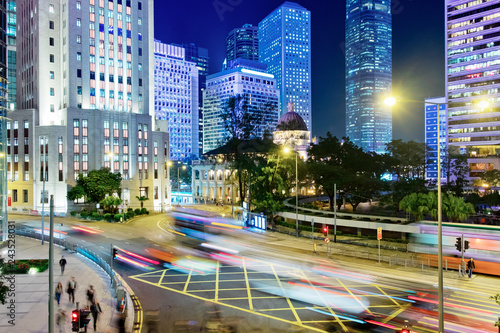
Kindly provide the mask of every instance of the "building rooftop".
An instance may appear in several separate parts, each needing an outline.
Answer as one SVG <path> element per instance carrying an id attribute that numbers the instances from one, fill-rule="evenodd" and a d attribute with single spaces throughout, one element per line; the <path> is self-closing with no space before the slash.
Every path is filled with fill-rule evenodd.
<path id="1" fill-rule="evenodd" d="M 288 108 L 289 111 L 282 116 L 278 122 L 276 127 L 276 131 L 308 131 L 307 125 L 303 119 L 298 113 L 294 112 L 294 107 L 293 103 L 289 103 Z"/>

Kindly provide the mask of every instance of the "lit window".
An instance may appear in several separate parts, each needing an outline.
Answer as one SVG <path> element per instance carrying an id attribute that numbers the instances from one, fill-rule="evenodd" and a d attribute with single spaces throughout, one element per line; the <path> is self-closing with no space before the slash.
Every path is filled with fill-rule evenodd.
<path id="1" fill-rule="evenodd" d="M 49 77 L 50 79 L 54 79 L 55 73 L 54 75 L 54 71 L 50 71 L 49 73 Z"/>
<path id="2" fill-rule="evenodd" d="M 81 35 L 77 35 L 77 44 L 81 44 Z"/>
<path id="3" fill-rule="evenodd" d="M 54 5 L 50 4 L 49 7 L 49 13 L 54 13 Z"/>
<path id="4" fill-rule="evenodd" d="M 77 61 L 81 61 L 81 52 L 77 52 Z"/>
<path id="5" fill-rule="evenodd" d="M 76 23 L 77 27 L 81 27 L 81 19 L 79 18 L 77 18 Z"/>
<path id="6" fill-rule="evenodd" d="M 55 95 L 55 91 L 54 88 L 51 87 L 50 90 L 50 96 L 54 96 Z"/>
<path id="7" fill-rule="evenodd" d="M 77 10 L 81 10 L 81 3 L 82 2 L 78 1 L 77 0 L 76 5 Z"/>

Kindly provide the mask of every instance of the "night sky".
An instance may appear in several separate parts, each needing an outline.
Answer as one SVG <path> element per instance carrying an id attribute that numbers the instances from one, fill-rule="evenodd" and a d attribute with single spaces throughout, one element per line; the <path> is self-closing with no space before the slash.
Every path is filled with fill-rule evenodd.
<path id="1" fill-rule="evenodd" d="M 426 98 L 443 96 L 445 89 L 444 46 L 444 3 L 439 0 L 392 0 L 393 16 L 393 94 L 409 99 L 422 101 Z M 215 73 L 221 70 L 222 63 L 225 57 L 225 39 L 229 31 L 246 23 L 256 25 L 273 10 L 282 4 L 282 0 L 186 0 L 182 1 L 166 0 L 155 0 L 155 38 L 165 43 L 192 43 L 208 49 L 210 58 L 210 73 Z M 343 43 L 344 45 L 345 0 L 300 0 L 295 1 L 311 11 L 312 27 L 312 102 L 313 136 L 324 136 L 328 130 L 334 135 L 340 137 L 345 135 L 345 88 Z M 405 103 L 393 108 L 393 139 L 424 141 L 424 110 L 423 103 Z M 220 4 L 224 9 L 216 10 L 214 4 Z"/>

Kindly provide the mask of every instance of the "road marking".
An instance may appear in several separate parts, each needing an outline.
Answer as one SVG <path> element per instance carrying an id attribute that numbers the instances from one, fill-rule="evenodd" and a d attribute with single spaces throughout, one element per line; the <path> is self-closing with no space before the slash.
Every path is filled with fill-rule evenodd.
<path id="1" fill-rule="evenodd" d="M 407 309 L 407 308 L 411 306 L 411 305 L 409 302 L 406 306 L 402 307 L 399 309 L 395 311 L 387 317 L 382 320 L 381 322 L 384 324 L 385 324 Z"/>
<path id="2" fill-rule="evenodd" d="M 297 313 L 290 300 L 287 296 L 287 294 L 283 288 L 281 281 L 275 270 L 273 265 L 271 265 L 271 269 L 272 269 L 278 283 L 284 295 L 289 306 L 295 317 L 297 322 L 301 325 L 301 321 Z"/>
<path id="3" fill-rule="evenodd" d="M 219 301 L 215 301 L 204 297 L 187 293 L 152 282 L 151 281 L 143 280 L 140 277 L 148 274 L 144 273 L 134 276 L 130 276 L 129 278 L 148 284 L 167 290 L 173 292 L 194 298 L 204 301 L 211 302 L 219 305 L 238 310 L 248 313 L 256 315 L 286 323 L 297 326 L 305 328 L 312 331 L 318 332 L 327 333 L 327 331 L 311 326 L 305 325 L 301 325 L 295 322 L 281 318 L 276 317 L 262 313 L 242 308 L 229 304 L 223 303 Z"/>
<path id="4" fill-rule="evenodd" d="M 324 304 L 328 304 L 323 297 L 307 277 L 303 271 L 300 271 L 301 274 L 304 279 L 308 281 L 309 285 L 314 289 L 316 293 L 323 302 Z M 340 319 L 336 314 L 331 307 L 327 307 L 328 311 L 333 315 L 336 320 L 343 329 L 345 332 L 349 332 L 349 331 L 345 325 L 344 325 Z"/>
<path id="5" fill-rule="evenodd" d="M 245 261 L 242 257 L 242 261 L 244 272 L 247 292 L 248 296 L 249 307 L 253 312 L 253 306 L 251 292 L 249 284 L 247 271 Z"/>
<path id="6" fill-rule="evenodd" d="M 354 295 L 348 287 L 343 283 L 342 282 L 339 278 L 336 278 L 336 279 L 346 290 L 362 307 L 364 307 L 369 314 L 373 315 L 373 313 L 361 302 L 360 301 L 358 296 Z"/>
<path id="7" fill-rule="evenodd" d="M 484 308 L 491 308 L 496 309 L 499 307 L 494 305 L 493 304 L 497 304 L 495 303 L 491 303 L 492 305 L 480 304 L 481 303 L 471 302 L 470 297 L 467 301 L 461 300 L 453 297 L 449 297 L 445 299 L 448 300 L 454 300 L 455 302 L 464 303 L 469 305 L 474 304 L 474 305 L 478 305 Z M 462 297 L 460 297 L 466 299 L 468 298 Z M 473 309 L 475 308 L 473 307 L 472 307 Z"/>
<path id="8" fill-rule="evenodd" d="M 185 284 L 183 291 L 185 293 L 187 290 L 189 283 L 189 282 L 191 278 L 192 272 L 192 268 L 189 273 L 186 281 Z"/>
<path id="9" fill-rule="evenodd" d="M 414 324 L 413 328 L 417 329 L 419 331 L 423 331 L 433 333 L 437 333 L 437 331 L 422 327 L 423 326 L 415 326 Z M 418 322 L 424 324 L 426 323 Z"/>
<path id="10" fill-rule="evenodd" d="M 374 286 L 382 293 L 392 300 L 397 306 L 402 307 L 402 305 L 396 302 L 397 301 L 390 296 L 377 285 L 373 284 L 372 286 Z M 385 323 L 384 321 L 383 323 Z"/>

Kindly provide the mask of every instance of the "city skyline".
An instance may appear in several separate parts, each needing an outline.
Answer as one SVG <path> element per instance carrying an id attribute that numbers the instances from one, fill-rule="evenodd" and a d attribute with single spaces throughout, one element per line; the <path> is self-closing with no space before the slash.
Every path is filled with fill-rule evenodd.
<path id="1" fill-rule="evenodd" d="M 422 101 L 421 105 L 416 103 L 395 107 L 393 117 L 393 139 L 424 141 L 424 117 L 423 107 L 425 98 L 443 95 L 445 90 L 444 79 L 444 7 L 429 0 L 416 2 L 409 0 L 392 0 L 393 24 L 393 92 L 406 98 Z M 311 11 L 312 63 L 312 107 L 313 113 L 312 136 L 325 136 L 327 131 L 338 137 L 345 135 L 345 113 L 344 42 L 345 2 L 325 3 L 310 1 L 295 1 Z M 266 2 L 241 2 L 231 5 L 224 1 L 201 3 L 195 7 L 180 3 L 171 4 L 155 3 L 155 15 L 161 14 L 167 19 L 155 22 L 155 37 L 167 43 L 193 43 L 208 49 L 210 56 L 211 74 L 220 71 L 225 55 L 226 36 L 233 29 L 247 23 L 255 25 L 285 1 L 272 1 Z M 184 20 L 177 13 L 189 10 L 192 20 Z M 421 25 L 421 17 L 426 17 L 426 25 Z M 412 123 L 411 128 L 405 128 L 406 123 Z M 212 29 L 202 29 L 209 25 Z M 421 52 L 425 52 L 424 58 Z"/>

